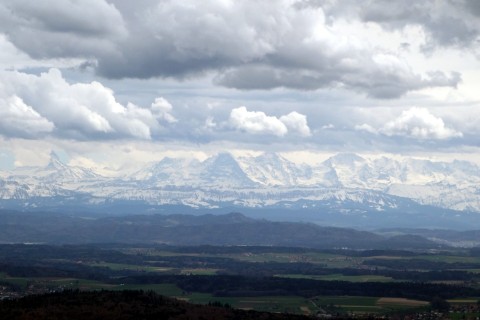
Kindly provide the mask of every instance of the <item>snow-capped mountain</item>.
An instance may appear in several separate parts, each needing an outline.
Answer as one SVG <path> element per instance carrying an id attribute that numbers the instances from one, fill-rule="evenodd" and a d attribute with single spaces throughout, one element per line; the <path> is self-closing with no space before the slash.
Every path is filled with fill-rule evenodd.
<path id="1" fill-rule="evenodd" d="M 149 166 L 132 175 L 129 179 L 133 181 L 142 182 L 148 187 L 185 186 L 204 188 L 208 187 L 222 189 L 235 187 L 236 188 L 255 187 L 257 184 L 249 178 L 247 174 L 240 168 L 239 164 L 231 154 L 227 153 L 221 153 L 201 162 L 195 159 L 178 159 L 166 157 L 159 162 Z"/>
<path id="2" fill-rule="evenodd" d="M 201 186 L 218 189 L 235 188 L 252 188 L 257 186 L 241 168 L 236 159 L 230 153 L 220 153 L 204 161 L 200 167 L 198 178 L 201 183 L 196 186 Z"/>
<path id="3" fill-rule="evenodd" d="M 50 155 L 50 162 L 44 167 L 21 167 L 13 171 L 12 175 L 8 177 L 9 180 L 30 182 L 30 183 L 63 184 L 79 184 L 102 178 L 97 174 L 92 171 L 92 170 L 80 167 L 69 166 L 63 163 L 53 151 Z"/>
<path id="4" fill-rule="evenodd" d="M 442 162 L 410 158 L 401 160 L 385 157 L 370 158 L 344 153 L 335 155 L 316 165 L 298 164 L 276 153 L 267 153 L 256 156 L 235 157 L 228 153 L 220 153 L 202 161 L 191 159 L 164 158 L 139 170 L 132 175 L 114 178 L 101 176 L 90 169 L 66 165 L 53 152 L 50 161 L 45 167 L 24 167 L 0 174 L 0 205 L 15 204 L 22 207 L 40 206 L 50 200 L 57 204 L 85 205 L 106 204 L 120 201 L 134 205 L 141 203 L 154 206 L 169 205 L 180 205 L 199 208 L 241 207 L 248 208 L 273 208 L 277 207 L 302 209 L 329 208 L 338 212 L 380 212 L 388 210 L 402 210 L 407 213 L 413 205 L 432 205 L 440 208 L 480 212 L 480 171 L 477 165 L 464 161 Z"/>
<path id="5" fill-rule="evenodd" d="M 195 159 L 186 159 L 165 157 L 160 161 L 150 165 L 140 170 L 129 177 L 126 178 L 133 181 L 141 181 L 148 185 L 160 187 L 171 185 L 177 185 L 183 183 L 191 183 L 198 180 L 198 174 L 201 164 L 201 162 Z"/>
<path id="6" fill-rule="evenodd" d="M 313 168 L 305 164 L 298 165 L 275 153 L 265 153 L 255 157 L 245 157 L 239 158 L 240 165 L 248 177 L 259 184 L 265 186 L 301 187 L 314 186 L 334 187 L 339 185 L 338 177 L 336 173 L 332 168 L 324 166 Z"/>
<path id="7" fill-rule="evenodd" d="M 58 156 L 52 152 L 49 163 L 43 167 L 21 167 L 16 169 L 9 174 L 3 174 L 4 178 L 0 180 L 0 199 L 8 200 L 9 199 L 22 199 L 26 201 L 34 197 L 75 196 L 75 190 L 80 186 L 94 183 L 104 178 L 89 169 L 80 167 L 70 166 L 61 162 Z"/>

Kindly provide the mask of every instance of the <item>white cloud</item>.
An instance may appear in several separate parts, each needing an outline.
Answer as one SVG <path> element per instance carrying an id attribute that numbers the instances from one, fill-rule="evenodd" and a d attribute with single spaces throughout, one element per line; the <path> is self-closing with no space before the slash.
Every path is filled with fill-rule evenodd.
<path id="1" fill-rule="evenodd" d="M 208 129 L 212 129 L 218 126 L 217 125 L 217 124 L 212 116 L 208 116 L 205 121 L 204 128 Z"/>
<path id="2" fill-rule="evenodd" d="M 299 113 L 294 111 L 295 112 L 292 112 L 287 115 L 281 116 L 279 120 L 285 124 L 290 131 L 296 132 L 302 136 L 307 137 L 311 135 L 311 132 L 309 127 L 307 123 L 307 119 L 305 115 Z"/>
<path id="3" fill-rule="evenodd" d="M 131 103 L 125 106 L 117 101 L 112 90 L 98 82 L 69 84 L 63 77 L 60 71 L 52 68 L 49 72 L 36 75 L 19 72 L 5 72 L 0 75 L 0 83 L 4 86 L 0 88 L 0 98 L 9 99 L 13 96 L 18 98 L 16 104 L 10 104 L 9 112 L 28 114 L 28 121 L 37 120 L 37 125 L 42 124 L 38 129 L 42 132 L 51 132 L 58 136 L 77 139 L 94 139 L 130 138 L 149 139 L 161 133 L 163 129 L 159 122 L 175 123 L 176 119 L 169 113 L 173 108 L 165 98 L 157 98 L 150 108 L 143 108 Z M 15 130 L 4 131 L 5 136 L 9 134 L 15 135 Z M 49 125 L 54 126 L 54 131 Z"/>
<path id="4" fill-rule="evenodd" d="M 400 116 L 388 122 L 383 126 L 381 128 L 377 129 L 368 124 L 356 125 L 354 129 L 376 134 L 382 134 L 388 136 L 401 136 L 424 140 L 428 139 L 437 140 L 441 140 L 462 137 L 462 133 L 446 126 L 442 118 L 436 116 L 430 113 L 428 109 L 424 108 L 413 107 L 403 111 Z"/>
<path id="5" fill-rule="evenodd" d="M 306 116 L 295 111 L 281 117 L 269 116 L 260 111 L 248 111 L 246 107 L 242 106 L 243 107 L 236 108 L 231 111 L 229 121 L 230 125 L 236 129 L 244 131 L 253 134 L 269 134 L 281 137 L 285 136 L 288 133 L 296 133 L 302 136 L 306 137 L 311 135 L 310 129 L 308 126 Z"/>
<path id="6" fill-rule="evenodd" d="M 355 130 L 361 131 L 365 131 L 373 134 L 377 134 L 378 132 L 378 130 L 377 130 L 370 125 L 365 123 L 364 124 L 355 126 Z"/>
<path id="7" fill-rule="evenodd" d="M 433 115 L 425 108 L 414 107 L 407 110 L 403 111 L 401 115 L 396 119 L 389 122 L 381 129 L 381 133 L 391 136 L 395 135 L 408 136 L 420 139 L 448 139 L 462 136 L 462 133 L 446 127 L 443 119 Z"/>
<path id="8" fill-rule="evenodd" d="M 170 114 L 173 108 L 171 104 L 165 99 L 162 97 L 158 97 L 160 98 L 156 98 L 154 102 L 152 103 L 151 108 L 152 112 L 157 119 L 162 121 L 166 121 L 168 123 L 174 123 L 179 121 L 176 118 Z"/>
<path id="9" fill-rule="evenodd" d="M 25 104 L 23 100 L 17 96 L 12 96 L 7 98 L 0 98 L 0 132 L 5 135 L 10 136 L 15 136 L 31 138 L 39 138 L 45 134 L 54 131 L 54 124 L 42 116 L 31 107 Z"/>
<path id="10" fill-rule="evenodd" d="M 248 111 L 246 107 L 243 106 L 232 110 L 230 116 L 230 124 L 236 129 L 244 131 L 248 133 L 257 134 L 270 134 L 281 137 L 287 134 L 288 130 L 285 124 L 277 118 L 273 116 L 267 116 L 264 112 L 256 111 Z"/>
<path id="11" fill-rule="evenodd" d="M 326 125 L 324 125 L 320 128 L 323 130 L 328 130 L 336 128 L 334 127 L 336 126 L 330 123 Z"/>

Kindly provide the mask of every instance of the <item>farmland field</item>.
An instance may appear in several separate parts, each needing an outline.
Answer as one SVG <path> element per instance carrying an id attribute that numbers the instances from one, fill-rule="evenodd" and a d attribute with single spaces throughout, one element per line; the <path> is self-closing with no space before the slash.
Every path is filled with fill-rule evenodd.
<path id="1" fill-rule="evenodd" d="M 5 262 L 0 265 L 0 286 L 2 296 L 10 297 L 66 290 L 90 291 L 95 290 L 136 290 L 151 291 L 185 301 L 202 304 L 217 303 L 241 309 L 309 315 L 325 314 L 378 315 L 399 312 L 417 312 L 428 309 L 432 298 L 438 294 L 448 301 L 453 308 L 475 308 L 480 296 L 480 257 L 470 255 L 464 250 L 453 250 L 437 252 L 325 250 L 273 247 L 218 247 L 210 246 L 196 247 L 140 246 L 132 247 L 117 245 L 82 247 L 40 246 L 33 252 L 31 246 L 14 246 L 2 245 L 0 249 L 0 256 Z M 23 250 L 29 253 L 28 261 L 11 258 L 13 252 L 17 256 Z"/>

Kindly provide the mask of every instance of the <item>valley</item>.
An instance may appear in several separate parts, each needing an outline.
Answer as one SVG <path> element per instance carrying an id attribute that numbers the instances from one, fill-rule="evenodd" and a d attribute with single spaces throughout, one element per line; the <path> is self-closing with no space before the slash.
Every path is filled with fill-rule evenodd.
<path id="1" fill-rule="evenodd" d="M 350 317 L 359 319 L 386 316 L 424 314 L 447 311 L 435 309 L 432 300 L 434 296 L 447 301 L 453 317 L 478 315 L 478 303 L 480 296 L 480 257 L 477 250 L 448 249 L 435 251 L 427 250 L 404 251 L 388 250 L 317 250 L 305 248 L 249 246 L 211 246 L 121 245 L 18 245 L 0 245 L 0 286 L 3 299 L 35 294 L 106 290 L 115 291 L 142 290 L 146 292 L 150 291 L 192 303 L 207 305 L 228 306 L 239 309 L 286 313 L 320 317 Z M 470 310 L 461 312 L 453 310 Z"/>

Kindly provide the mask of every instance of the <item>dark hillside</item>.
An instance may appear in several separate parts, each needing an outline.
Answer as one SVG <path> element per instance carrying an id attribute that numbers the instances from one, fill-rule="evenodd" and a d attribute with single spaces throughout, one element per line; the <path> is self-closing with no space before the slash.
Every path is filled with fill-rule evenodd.
<path id="1" fill-rule="evenodd" d="M 344 228 L 319 226 L 311 223 L 287 222 L 276 222 L 249 218 L 239 213 L 232 213 L 224 215 L 213 215 L 209 214 L 196 216 L 188 215 L 133 215 L 95 218 L 44 213 L 32 213 L 0 211 L 0 243 L 32 243 L 65 244 L 106 243 L 148 243 L 176 245 L 213 245 L 218 246 L 233 245 L 301 247 L 322 249 L 339 248 L 366 249 L 424 249 L 439 248 L 438 244 L 419 236 L 400 236 L 391 238 L 370 232 Z"/>
<path id="2" fill-rule="evenodd" d="M 252 319 L 267 320 L 306 320 L 311 318 L 305 316 L 238 310 L 215 303 L 208 305 L 197 305 L 158 295 L 152 292 L 134 291 L 122 291 L 118 292 L 106 291 L 91 292 L 65 291 L 66 292 L 35 296 L 28 296 L 18 300 L 6 301 L 0 301 L 0 319 L 44 320 L 58 320 L 62 319 L 79 320 L 101 319 L 106 320 L 112 319 L 119 320 L 140 319 L 177 320 L 198 320 L 205 319 L 225 320 L 229 319 L 236 320 Z"/>

